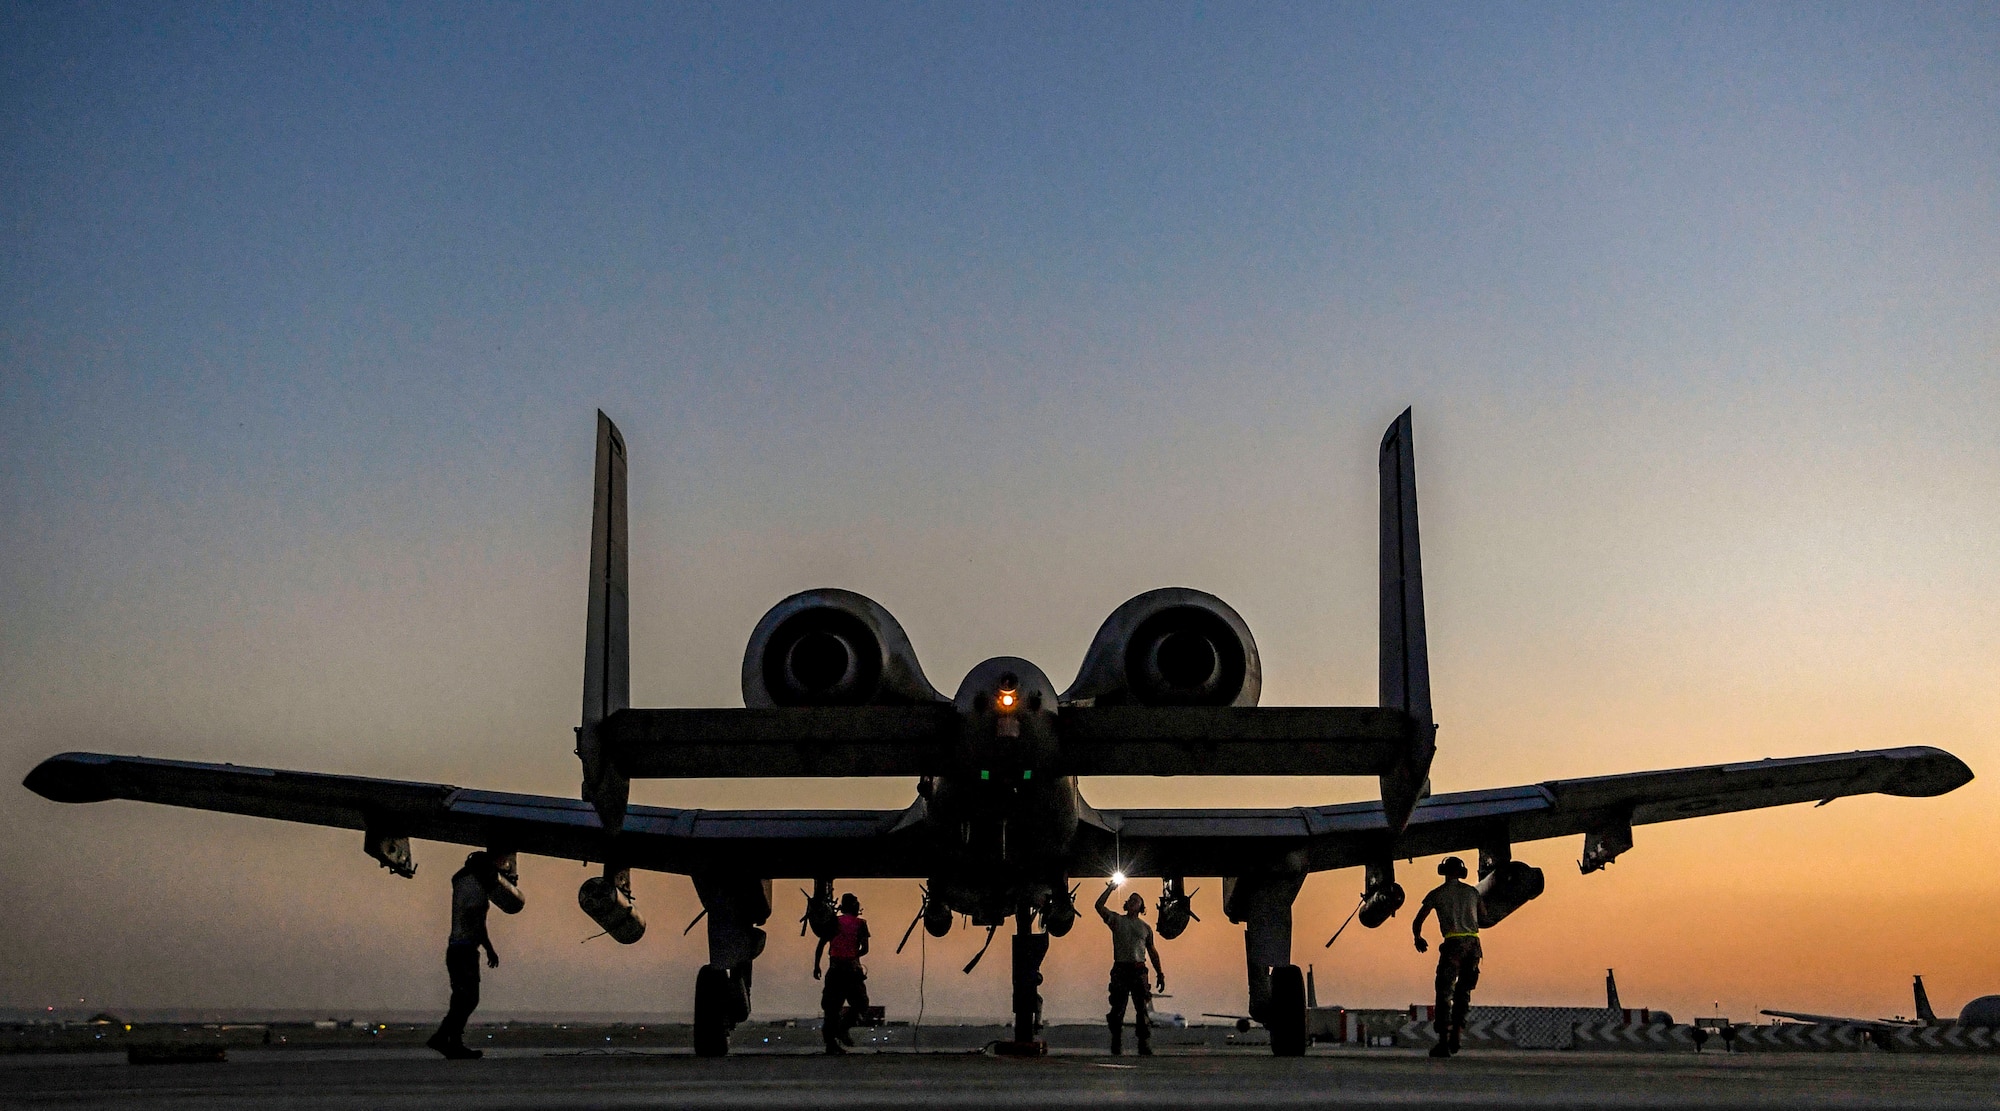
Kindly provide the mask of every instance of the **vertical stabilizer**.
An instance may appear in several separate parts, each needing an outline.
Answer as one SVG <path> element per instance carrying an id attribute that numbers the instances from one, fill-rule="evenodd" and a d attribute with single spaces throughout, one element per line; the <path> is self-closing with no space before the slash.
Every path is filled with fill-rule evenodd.
<path id="1" fill-rule="evenodd" d="M 1917 1018 L 1926 1025 L 1938 1025 L 1938 1020 L 1933 1010 L 1920 974 L 1913 977 L 1914 1000 Z"/>
<path id="2" fill-rule="evenodd" d="M 597 415 L 597 430 L 582 710 L 577 749 L 583 770 L 582 797 L 592 803 L 605 827 L 615 832 L 622 827 L 629 787 L 628 779 L 613 766 L 601 748 L 596 726 L 607 716 L 629 706 L 628 566 L 626 448 L 619 430 L 601 410 Z"/>
<path id="3" fill-rule="evenodd" d="M 1415 723 L 1410 747 L 1396 766 L 1381 776 L 1382 799 L 1389 828 L 1399 833 L 1406 825 L 1417 801 L 1428 792 L 1428 775 L 1435 748 L 1424 612 L 1411 410 L 1406 409 L 1386 431 L 1380 447 L 1380 544 L 1379 705 L 1408 713 Z"/>
<path id="4" fill-rule="evenodd" d="M 1614 969 L 1607 969 L 1606 985 L 1607 997 L 1606 1008 L 1612 1010 L 1622 1010 L 1620 999 L 1616 982 Z"/>

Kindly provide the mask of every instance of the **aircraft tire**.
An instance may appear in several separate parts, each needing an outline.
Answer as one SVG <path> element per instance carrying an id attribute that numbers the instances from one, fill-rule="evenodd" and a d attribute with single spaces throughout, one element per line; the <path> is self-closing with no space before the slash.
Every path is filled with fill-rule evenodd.
<path id="1" fill-rule="evenodd" d="M 693 1034 L 693 1048 L 696 1055 L 703 1057 L 720 1057 L 728 1054 L 730 1024 L 727 1019 L 731 1002 L 729 995 L 734 989 L 725 970 L 705 964 L 698 970 L 695 987 Z"/>
<path id="2" fill-rule="evenodd" d="M 1273 1055 L 1283 1057 L 1296 1057 L 1305 1055 L 1308 1040 L 1307 1033 L 1306 995 L 1303 972 L 1295 964 L 1273 967 L 1271 979 L 1272 989 L 1271 1011 L 1267 1024 Z"/>

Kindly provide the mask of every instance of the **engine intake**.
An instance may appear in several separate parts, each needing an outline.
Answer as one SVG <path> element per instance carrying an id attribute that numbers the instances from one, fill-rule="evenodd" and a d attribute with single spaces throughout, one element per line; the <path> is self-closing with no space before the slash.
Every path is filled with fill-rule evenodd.
<path id="1" fill-rule="evenodd" d="M 1063 703 L 1216 706 L 1255 706 L 1261 690 L 1261 665 L 1252 635 L 1241 617 L 1218 597 L 1187 588 L 1161 588 L 1138 595 L 1117 608 L 1098 630 L 1075 682 L 1061 697 Z"/>
<path id="2" fill-rule="evenodd" d="M 778 603 L 758 622 L 746 650 L 741 678 L 746 707 L 902 705 L 945 700 L 925 677 L 902 626 L 881 605 L 856 592 L 834 589 L 818 589 L 793 595 Z"/>

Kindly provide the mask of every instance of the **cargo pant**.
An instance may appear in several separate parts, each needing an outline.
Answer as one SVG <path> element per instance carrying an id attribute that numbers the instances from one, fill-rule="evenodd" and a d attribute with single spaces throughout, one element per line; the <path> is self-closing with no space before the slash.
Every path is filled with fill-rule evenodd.
<path id="1" fill-rule="evenodd" d="M 448 1011 L 437 1032 L 438 1039 L 453 1045 L 462 1045 L 465 1028 L 480 999 L 480 946 L 472 943 L 452 943 L 447 946 L 445 962 L 450 982 L 451 991 Z"/>
<path id="2" fill-rule="evenodd" d="M 854 1017 L 859 1015 L 870 1005 L 866 985 L 866 974 L 858 960 L 835 958 L 830 963 L 823 977 L 821 1004 L 823 1015 L 823 1038 L 829 1049 L 845 1041 Z"/>
<path id="3" fill-rule="evenodd" d="M 1462 1033 L 1471 993 L 1478 983 L 1482 954 L 1479 937 L 1448 937 L 1439 946 L 1435 985 L 1434 1023 L 1439 1043 L 1456 1049 Z"/>
<path id="4" fill-rule="evenodd" d="M 1150 1024 L 1151 982 L 1148 977 L 1147 966 L 1142 962 L 1121 961 L 1113 963 L 1109 983 L 1109 1009 L 1106 1018 L 1111 1040 L 1111 1053 L 1122 1054 L 1123 1022 L 1129 998 L 1134 1012 L 1134 1027 L 1141 1052 L 1150 1051 Z"/>

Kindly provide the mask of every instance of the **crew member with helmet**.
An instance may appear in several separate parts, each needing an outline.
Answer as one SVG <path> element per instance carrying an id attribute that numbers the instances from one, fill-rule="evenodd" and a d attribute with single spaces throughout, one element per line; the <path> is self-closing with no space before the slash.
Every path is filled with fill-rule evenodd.
<path id="1" fill-rule="evenodd" d="M 487 930 L 488 906 L 497 903 L 507 913 L 517 913 L 523 904 L 511 858 L 483 850 L 470 853 L 452 879 L 451 930 L 444 958 L 451 988 L 448 1012 L 426 1045 L 451 1060 L 479 1059 L 483 1051 L 467 1047 L 463 1039 L 465 1028 L 479 1002 L 481 973 L 479 966 L 480 949 L 484 950 L 488 968 L 497 968 L 500 959 Z"/>
<path id="2" fill-rule="evenodd" d="M 1438 1042 L 1430 1051 L 1431 1057 L 1448 1057 L 1458 1052 L 1471 994 L 1478 982 L 1482 957 L 1479 929 L 1481 898 L 1477 888 L 1463 881 L 1469 870 L 1460 858 L 1452 855 L 1441 862 L 1437 870 L 1446 880 L 1426 895 L 1413 923 L 1414 945 L 1420 954 L 1429 948 L 1421 930 L 1427 917 L 1435 910 L 1442 938 L 1436 967 L 1434 1022 Z"/>
<path id="3" fill-rule="evenodd" d="M 1145 910 L 1145 900 L 1138 892 L 1131 893 L 1123 905 L 1123 915 L 1115 915 L 1108 908 L 1108 899 L 1123 878 L 1119 877 L 1108 882 L 1095 902 L 1095 909 L 1112 933 L 1113 961 L 1109 982 L 1109 1010 L 1106 1017 L 1112 1055 L 1122 1055 L 1123 1023 L 1128 997 L 1132 1006 L 1139 1055 L 1152 1055 L 1150 1040 L 1151 1016 L 1150 1006 L 1153 990 L 1165 992 L 1164 972 L 1151 927 L 1141 917 Z M 1146 963 L 1149 957 L 1157 983 L 1148 983 Z"/>
<path id="4" fill-rule="evenodd" d="M 821 1002 L 823 1017 L 822 1030 L 826 1054 L 843 1054 L 852 1043 L 850 1030 L 854 1020 L 870 1006 L 866 985 L 866 973 L 859 960 L 870 950 L 870 933 L 858 899 L 852 892 L 842 894 L 839 901 L 839 912 L 830 935 L 821 937 L 816 945 L 813 974 L 815 979 L 822 979 L 821 959 L 823 954 L 831 955 L 824 974 Z"/>

